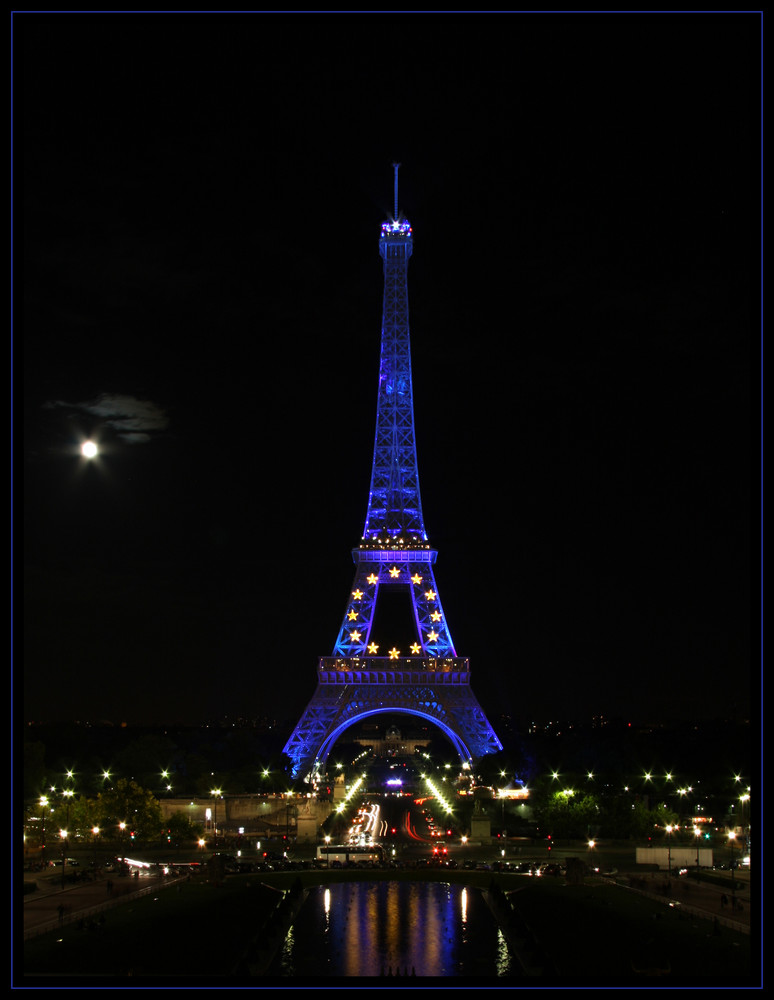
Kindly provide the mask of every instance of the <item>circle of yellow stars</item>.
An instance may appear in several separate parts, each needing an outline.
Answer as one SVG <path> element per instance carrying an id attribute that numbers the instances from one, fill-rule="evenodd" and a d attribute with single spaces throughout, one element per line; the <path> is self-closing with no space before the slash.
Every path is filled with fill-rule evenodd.
<path id="1" fill-rule="evenodd" d="M 361 630 L 353 629 L 350 633 L 350 642 L 359 643 L 362 635 Z M 401 568 L 394 565 L 388 570 L 390 578 L 395 579 L 400 578 Z M 357 610 L 351 607 L 347 614 L 348 621 L 356 622 L 359 616 Z M 427 642 L 436 642 L 440 634 L 433 628 L 427 634 Z M 415 586 L 420 586 L 424 579 L 416 571 L 410 579 Z M 379 645 L 372 641 L 367 647 L 368 652 L 372 655 L 378 654 Z M 378 583 L 378 575 L 372 572 L 366 579 L 368 584 L 372 586 Z M 430 588 L 424 594 L 426 601 L 435 601 L 437 594 Z M 401 651 L 394 647 L 388 651 L 389 659 L 398 659 Z M 422 652 L 422 648 L 419 643 L 415 642 L 410 647 L 412 654 L 417 655 Z M 439 622 L 443 619 L 441 613 L 436 610 L 431 613 L 430 617 L 433 622 Z M 355 589 L 352 593 L 354 601 L 360 601 L 363 597 L 363 590 Z"/>

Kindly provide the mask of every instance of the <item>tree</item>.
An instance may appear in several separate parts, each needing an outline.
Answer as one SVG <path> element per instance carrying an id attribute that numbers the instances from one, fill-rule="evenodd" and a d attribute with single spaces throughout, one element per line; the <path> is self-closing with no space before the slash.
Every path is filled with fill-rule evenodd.
<path id="1" fill-rule="evenodd" d="M 107 838 L 123 838 L 146 841 L 158 839 L 163 827 L 162 813 L 160 804 L 150 791 L 145 790 L 135 782 L 120 778 L 113 788 L 99 795 L 96 801 L 97 824 Z M 122 835 L 120 827 L 121 822 L 126 825 Z"/>
<path id="2" fill-rule="evenodd" d="M 203 835 L 204 829 L 201 823 L 193 823 L 189 816 L 182 812 L 176 812 L 171 815 L 167 821 L 168 834 L 172 845 L 176 847 L 188 842 L 196 840 Z"/>
<path id="3" fill-rule="evenodd" d="M 660 803 L 651 810 L 651 820 L 652 826 L 664 831 L 668 825 L 673 827 L 677 826 L 679 818 L 677 813 L 672 809 L 668 807 L 666 803 Z"/>
<path id="4" fill-rule="evenodd" d="M 633 838 L 641 838 L 647 835 L 652 826 L 652 819 L 650 811 L 638 796 L 631 797 L 619 794 L 605 796 L 601 804 L 601 821 L 603 836 L 619 839 Z"/>
<path id="5" fill-rule="evenodd" d="M 72 830 L 84 833 L 91 830 L 95 825 L 99 825 L 96 799 L 85 796 L 78 796 L 72 798 L 69 813 L 69 824 Z M 64 810 L 60 807 L 56 813 L 61 814 Z"/>
<path id="6" fill-rule="evenodd" d="M 571 794 L 566 791 L 556 791 L 539 810 L 538 815 L 540 824 L 544 829 L 552 832 L 555 837 L 570 838 L 586 838 L 590 826 L 596 826 L 599 822 L 599 808 L 596 796 L 589 794 Z"/>

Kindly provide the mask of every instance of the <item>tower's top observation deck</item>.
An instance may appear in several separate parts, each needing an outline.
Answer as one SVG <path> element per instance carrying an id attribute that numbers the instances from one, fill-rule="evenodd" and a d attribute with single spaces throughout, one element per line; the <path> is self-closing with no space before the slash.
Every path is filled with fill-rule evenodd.
<path id="1" fill-rule="evenodd" d="M 411 224 L 399 213 L 398 204 L 398 175 L 399 163 L 394 163 L 394 210 L 392 218 L 381 225 L 380 253 L 386 263 L 390 260 L 408 260 L 411 254 L 413 245 Z"/>
<path id="2" fill-rule="evenodd" d="M 413 246 L 412 227 L 406 219 L 399 219 L 385 222 L 381 226 L 380 245 L 380 254 L 386 261 L 390 259 L 408 259 L 412 252 Z"/>
<path id="3" fill-rule="evenodd" d="M 381 230 L 381 239 L 401 238 L 405 240 L 406 238 L 411 239 L 412 235 L 412 228 L 409 222 L 403 218 L 396 220 L 390 220 L 382 223 Z"/>

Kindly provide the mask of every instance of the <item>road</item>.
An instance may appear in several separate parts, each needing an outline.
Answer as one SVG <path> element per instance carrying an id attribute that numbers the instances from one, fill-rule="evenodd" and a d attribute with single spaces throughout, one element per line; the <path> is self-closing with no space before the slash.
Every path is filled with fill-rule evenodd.
<path id="1" fill-rule="evenodd" d="M 184 880 L 185 876 L 164 876 L 153 874 L 120 877 L 105 875 L 91 881 L 79 883 L 62 888 L 60 876 L 53 874 L 24 879 L 36 883 L 38 888 L 34 891 L 25 895 L 23 907 L 25 936 L 51 929 L 76 919 L 96 919 L 113 907 L 137 897 Z"/>

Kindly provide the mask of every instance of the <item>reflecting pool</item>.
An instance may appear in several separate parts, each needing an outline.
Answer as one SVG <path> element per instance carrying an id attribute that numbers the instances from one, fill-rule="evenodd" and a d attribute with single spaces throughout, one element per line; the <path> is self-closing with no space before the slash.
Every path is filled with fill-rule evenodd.
<path id="1" fill-rule="evenodd" d="M 436 882 L 343 882 L 312 890 L 288 934 L 268 975 L 282 977 L 381 977 L 386 976 L 447 977 L 498 977 L 518 975 L 518 966 L 508 953 L 505 939 L 479 890 Z"/>

